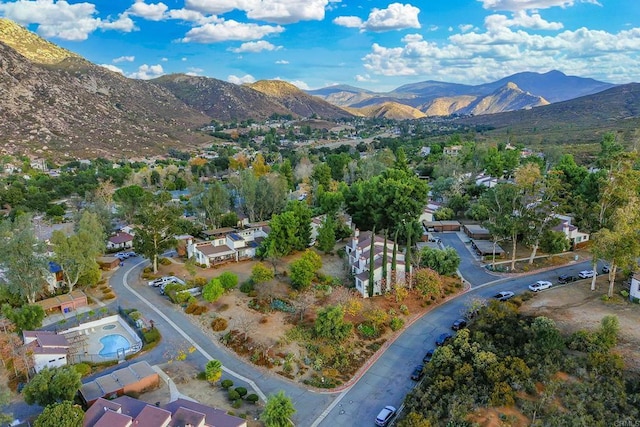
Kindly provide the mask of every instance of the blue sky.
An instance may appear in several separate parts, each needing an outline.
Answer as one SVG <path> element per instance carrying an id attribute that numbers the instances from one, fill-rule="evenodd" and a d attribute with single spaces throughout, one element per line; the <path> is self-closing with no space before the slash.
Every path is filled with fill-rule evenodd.
<path id="1" fill-rule="evenodd" d="M 132 78 L 151 78 L 170 73 L 188 73 L 239 83 L 265 79 L 280 79 L 288 81 L 303 89 L 313 89 L 336 84 L 347 84 L 378 91 L 390 90 L 403 84 L 429 80 L 476 84 L 492 81 L 522 71 L 546 72 L 555 68 L 565 73 L 616 83 L 640 82 L 640 0 L 414 0 L 403 2 L 372 0 L 213 0 L 96 0 L 92 1 L 24 0 L 0 1 L 0 16 L 12 19 L 49 40 L 90 60 Z"/>

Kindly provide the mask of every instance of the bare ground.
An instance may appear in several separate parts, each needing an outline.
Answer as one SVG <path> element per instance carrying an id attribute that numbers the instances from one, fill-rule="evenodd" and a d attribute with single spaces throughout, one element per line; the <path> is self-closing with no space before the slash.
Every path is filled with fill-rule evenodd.
<path id="1" fill-rule="evenodd" d="M 593 331 L 599 328 L 602 318 L 607 315 L 617 315 L 620 325 L 620 331 L 618 343 L 616 350 L 623 358 L 628 369 L 640 372 L 640 361 L 638 357 L 638 350 L 640 346 L 640 305 L 632 303 L 620 295 L 621 285 L 617 285 L 615 295 L 611 300 L 603 301 L 603 295 L 607 294 L 608 284 L 604 275 L 597 279 L 596 291 L 590 291 L 591 280 L 584 280 L 563 286 L 555 286 L 548 290 L 538 293 L 530 300 L 524 303 L 520 310 L 525 314 L 548 317 L 554 320 L 561 331 L 568 334 L 584 329 Z"/>

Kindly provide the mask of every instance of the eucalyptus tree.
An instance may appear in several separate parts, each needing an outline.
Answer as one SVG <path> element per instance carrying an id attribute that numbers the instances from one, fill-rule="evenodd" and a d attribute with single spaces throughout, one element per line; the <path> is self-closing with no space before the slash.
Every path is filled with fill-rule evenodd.
<path id="1" fill-rule="evenodd" d="M 23 214 L 16 217 L 12 220 L 6 220 L 0 223 L 0 264 L 4 269 L 4 275 L 8 292 L 20 300 L 29 304 L 34 304 L 38 295 L 42 293 L 46 282 L 45 278 L 48 273 L 48 262 L 46 256 L 46 247 L 43 241 L 39 240 L 36 235 L 32 215 Z"/>
<path id="2" fill-rule="evenodd" d="M 152 197 L 150 201 L 144 206 L 140 210 L 136 217 L 136 232 L 134 238 L 134 246 L 138 252 L 146 257 L 151 261 L 154 273 L 158 271 L 158 259 L 161 254 L 175 245 L 175 234 L 178 230 L 178 221 L 182 213 L 181 207 L 169 202 L 169 196 L 165 193 L 161 193 Z"/>

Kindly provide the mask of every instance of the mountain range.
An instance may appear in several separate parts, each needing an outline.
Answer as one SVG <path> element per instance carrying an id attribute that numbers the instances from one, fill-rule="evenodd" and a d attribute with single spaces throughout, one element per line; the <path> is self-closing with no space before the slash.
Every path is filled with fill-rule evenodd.
<path id="1" fill-rule="evenodd" d="M 430 81 L 401 86 L 391 92 L 379 93 L 346 85 L 339 85 L 306 92 L 287 82 L 275 80 L 238 85 L 212 78 L 179 74 L 166 75 L 152 80 L 131 79 L 90 62 L 45 40 L 7 19 L 0 19 L 0 93 L 4 94 L 0 108 L 0 149 L 7 153 L 34 153 L 67 157 L 86 157 L 132 158 L 164 153 L 170 148 L 191 147 L 211 143 L 211 138 L 198 130 L 214 121 L 229 122 L 251 119 L 262 120 L 275 115 L 297 118 L 311 117 L 332 120 L 357 116 L 391 118 L 400 120 L 449 115 L 472 116 L 463 123 L 500 127 L 504 121 L 539 120 L 550 122 L 568 112 L 574 115 L 591 117 L 598 122 L 611 123 L 612 119 L 632 117 L 640 104 L 636 97 L 629 101 L 629 94 L 636 91 L 632 85 L 617 86 L 591 79 L 567 76 L 557 71 L 545 73 L 519 73 L 497 81 L 476 86 Z M 602 107 L 601 93 L 615 106 L 615 112 Z"/>

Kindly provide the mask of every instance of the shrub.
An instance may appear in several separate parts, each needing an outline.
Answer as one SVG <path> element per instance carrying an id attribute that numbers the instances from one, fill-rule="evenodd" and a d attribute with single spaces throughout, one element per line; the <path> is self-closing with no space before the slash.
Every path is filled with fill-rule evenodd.
<path id="1" fill-rule="evenodd" d="M 240 286 L 240 291 L 244 293 L 248 293 L 254 290 L 254 285 L 252 281 L 250 280 L 243 282 Z"/>
<path id="2" fill-rule="evenodd" d="M 204 371 L 202 371 L 198 373 L 196 377 L 199 380 L 206 380 L 206 372 Z"/>
<path id="3" fill-rule="evenodd" d="M 115 298 L 115 294 L 110 292 L 106 294 L 103 297 L 103 299 L 107 300 Z"/>
<path id="4" fill-rule="evenodd" d="M 231 388 L 233 385 L 234 384 L 232 380 L 228 379 L 226 379 L 221 381 L 221 387 L 227 390 Z"/>
<path id="5" fill-rule="evenodd" d="M 153 272 L 152 267 L 146 267 L 143 269 L 143 273 L 148 274 L 149 274 Z"/>
<path id="6" fill-rule="evenodd" d="M 171 264 L 171 260 L 168 258 L 164 257 L 159 260 L 159 263 L 164 266 L 169 265 Z"/>
<path id="7" fill-rule="evenodd" d="M 131 320 L 135 321 L 139 320 L 142 316 L 140 312 L 136 310 L 133 311 L 129 313 L 129 318 L 130 316 Z"/>
<path id="8" fill-rule="evenodd" d="M 235 390 L 240 396 L 241 398 L 245 396 L 247 393 L 248 392 L 246 388 L 242 387 L 236 387 Z"/>
<path id="9" fill-rule="evenodd" d="M 226 330 L 228 326 L 228 322 L 226 319 L 218 317 L 212 320 L 211 325 L 212 329 L 217 332 Z"/>
<path id="10" fill-rule="evenodd" d="M 198 308 L 198 304 L 196 303 L 190 303 L 186 309 L 185 308 L 185 313 L 189 314 L 193 314 L 196 310 Z"/>
<path id="11" fill-rule="evenodd" d="M 407 306 L 403 304 L 399 307 L 400 312 L 404 315 L 408 315 L 409 314 L 409 310 Z"/>
<path id="12" fill-rule="evenodd" d="M 89 364 L 85 363 L 78 363 L 74 365 L 73 365 L 76 371 L 83 377 L 90 374 L 92 370 L 91 366 Z"/>
<path id="13" fill-rule="evenodd" d="M 258 296 L 258 294 L 256 290 L 255 289 L 251 289 L 253 290 L 249 291 L 247 295 L 250 297 L 254 298 Z"/>
<path id="14" fill-rule="evenodd" d="M 358 332 L 360 333 L 362 337 L 367 338 L 373 338 L 377 336 L 377 334 L 376 330 L 372 325 L 365 323 L 361 323 L 357 328 Z"/>
<path id="15" fill-rule="evenodd" d="M 400 329 L 404 326 L 404 320 L 400 318 L 396 317 L 393 317 L 391 320 L 389 325 L 392 330 L 395 331 L 399 330 Z"/>
<path id="16" fill-rule="evenodd" d="M 220 281 L 224 289 L 228 291 L 234 288 L 238 285 L 238 276 L 230 272 L 223 272 L 218 278 Z"/>
<path id="17" fill-rule="evenodd" d="M 143 337 L 145 344 L 151 344 L 160 341 L 161 336 L 159 331 L 157 328 L 153 328 L 143 332 Z"/>
<path id="18" fill-rule="evenodd" d="M 228 393 L 228 396 L 231 401 L 235 401 L 241 398 L 239 394 L 236 390 L 230 389 Z"/>
<path id="19" fill-rule="evenodd" d="M 237 399 L 232 402 L 232 407 L 236 409 L 240 408 L 242 405 L 242 401 L 241 399 Z"/>
<path id="20" fill-rule="evenodd" d="M 257 394 L 252 394 L 254 393 L 247 395 L 246 399 L 245 400 L 252 403 L 257 403 L 259 400 L 259 398 Z"/>
<path id="21" fill-rule="evenodd" d="M 628 298 L 629 296 L 629 292 L 626 290 L 621 290 L 620 292 L 621 296 L 625 297 L 623 298 Z"/>

